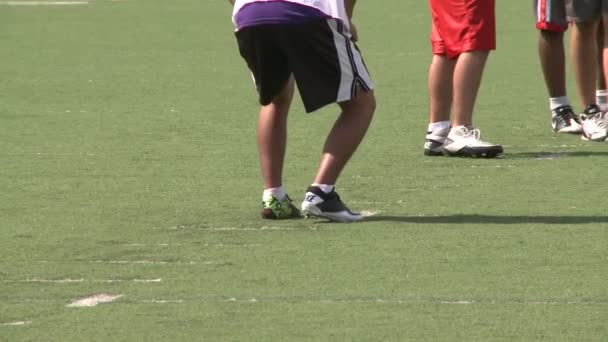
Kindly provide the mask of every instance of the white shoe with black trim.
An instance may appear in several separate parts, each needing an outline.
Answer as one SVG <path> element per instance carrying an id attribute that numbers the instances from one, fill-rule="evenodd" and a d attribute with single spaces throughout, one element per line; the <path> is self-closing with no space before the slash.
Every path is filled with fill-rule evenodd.
<path id="1" fill-rule="evenodd" d="M 450 127 L 448 127 L 443 129 L 439 129 L 432 132 L 428 131 L 425 138 L 424 151 L 424 156 L 439 156 L 443 155 L 442 147 L 450 131 Z"/>
<path id="2" fill-rule="evenodd" d="M 337 222 L 353 222 L 362 220 L 364 218 L 362 214 L 353 212 L 342 202 L 338 194 L 333 190 L 329 193 L 324 193 L 319 187 L 311 186 L 307 190 L 305 197 L 301 207 L 302 213 L 305 217 L 322 217 Z"/>
<path id="3" fill-rule="evenodd" d="M 470 157 L 493 158 L 503 154 L 503 149 L 501 145 L 494 144 L 481 140 L 481 134 L 479 129 L 475 129 L 470 126 L 459 126 L 451 129 L 442 148 L 445 155 L 452 156 Z"/>
<path id="4" fill-rule="evenodd" d="M 562 133 L 579 134 L 583 131 L 580 120 L 573 110 L 571 106 L 565 105 L 552 110 L 552 118 L 551 122 L 553 131 L 558 133 Z"/>
<path id="5" fill-rule="evenodd" d="M 582 125 L 583 131 L 582 140 L 595 141 L 604 141 L 608 136 L 608 118 L 606 114 L 601 112 L 598 106 L 594 105 L 589 105 L 581 115 L 582 121 Z"/>

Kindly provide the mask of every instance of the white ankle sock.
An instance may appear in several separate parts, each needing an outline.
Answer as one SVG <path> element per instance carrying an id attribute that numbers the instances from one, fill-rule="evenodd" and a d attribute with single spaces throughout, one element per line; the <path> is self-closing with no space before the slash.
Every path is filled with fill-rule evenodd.
<path id="1" fill-rule="evenodd" d="M 602 111 L 608 111 L 608 90 L 596 90 L 596 101 L 598 105 Z"/>
<path id="2" fill-rule="evenodd" d="M 323 192 L 327 194 L 334 190 L 335 186 L 334 185 L 324 184 L 320 184 L 314 183 L 310 185 L 314 186 L 319 187 Z"/>
<path id="3" fill-rule="evenodd" d="M 427 130 L 429 132 L 434 132 L 438 130 L 446 129 L 451 127 L 451 122 L 449 121 L 441 121 L 439 122 L 429 123 Z"/>
<path id="4" fill-rule="evenodd" d="M 563 96 L 559 97 L 549 98 L 550 109 L 553 110 L 562 106 L 569 105 L 571 105 L 567 96 Z"/>
<path id="5" fill-rule="evenodd" d="M 280 187 L 265 189 L 263 192 L 263 199 L 267 197 L 272 195 L 280 200 L 284 199 L 286 195 L 286 193 L 281 185 Z"/>

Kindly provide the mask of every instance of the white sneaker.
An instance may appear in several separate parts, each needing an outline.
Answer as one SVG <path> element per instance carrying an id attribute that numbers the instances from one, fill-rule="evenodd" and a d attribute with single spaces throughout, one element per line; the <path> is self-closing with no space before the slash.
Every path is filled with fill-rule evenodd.
<path id="1" fill-rule="evenodd" d="M 342 202 L 338 194 L 333 190 L 329 193 L 324 193 L 319 187 L 311 186 L 307 190 L 304 200 L 301 207 L 302 213 L 305 217 L 315 216 L 316 217 L 323 217 L 336 222 L 353 222 L 362 220 L 364 218 L 362 214 L 353 212 Z"/>
<path id="2" fill-rule="evenodd" d="M 448 127 L 443 129 L 439 129 L 432 132 L 427 132 L 425 139 L 424 150 L 424 155 L 429 156 L 438 156 L 443 155 L 442 147 L 450 131 L 450 127 Z"/>
<path id="3" fill-rule="evenodd" d="M 551 122 L 552 126 L 554 132 L 561 133 L 565 133 L 578 134 L 582 133 L 581 123 L 578 117 L 569 105 L 565 105 L 552 110 L 552 118 Z"/>
<path id="4" fill-rule="evenodd" d="M 584 115 L 582 123 L 583 131 L 582 140 L 597 141 L 604 141 L 608 136 L 608 118 L 606 113 L 598 112 L 592 114 Z"/>
<path id="5" fill-rule="evenodd" d="M 452 128 L 442 148 L 444 154 L 450 156 L 494 158 L 503 153 L 503 149 L 501 145 L 494 144 L 487 142 L 481 140 L 481 131 L 470 126 L 457 126 L 459 127 Z"/>

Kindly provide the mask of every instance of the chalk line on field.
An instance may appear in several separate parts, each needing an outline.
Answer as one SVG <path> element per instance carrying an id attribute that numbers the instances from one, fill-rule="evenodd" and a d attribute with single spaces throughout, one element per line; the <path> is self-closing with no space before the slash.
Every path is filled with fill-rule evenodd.
<path id="1" fill-rule="evenodd" d="M 84 298 L 76 300 L 65 306 L 68 307 L 91 307 L 99 305 L 97 304 L 109 303 L 114 301 L 124 296 L 119 294 L 117 295 L 110 294 L 100 293 L 102 294 L 97 294 Z"/>
<path id="2" fill-rule="evenodd" d="M 290 231 L 301 230 L 304 228 L 286 227 L 264 226 L 258 228 L 252 227 L 234 227 L 228 226 L 224 227 L 218 226 L 207 226 L 185 225 L 176 225 L 169 228 L 171 230 L 191 230 L 214 231 Z"/>
<path id="3" fill-rule="evenodd" d="M 154 265 L 187 265 L 204 264 L 209 265 L 214 263 L 210 261 L 173 261 L 151 260 L 88 260 L 90 261 L 83 261 L 88 263 L 103 264 L 131 264 Z"/>
<path id="4" fill-rule="evenodd" d="M 32 323 L 32 321 L 15 321 L 11 322 L 8 322 L 0 323 L 0 326 L 19 326 L 28 325 Z"/>
<path id="5" fill-rule="evenodd" d="M 225 243 L 209 244 L 210 243 L 200 244 L 193 243 L 191 244 L 200 247 L 226 248 L 237 248 L 242 247 L 246 248 L 253 247 L 259 247 L 263 245 L 259 244 L 223 244 Z M 124 246 L 131 247 L 168 247 L 179 246 L 183 246 L 186 244 L 179 243 L 175 244 L 161 243 L 153 243 L 149 244 L 145 243 L 125 243 Z"/>
<path id="6" fill-rule="evenodd" d="M 360 212 L 363 217 L 368 217 L 375 216 L 381 213 L 381 211 L 367 210 L 363 210 Z"/>
<path id="7" fill-rule="evenodd" d="M 598 305 L 603 306 L 608 306 L 608 300 L 584 299 L 573 300 L 561 299 L 532 300 L 513 298 L 500 299 L 496 298 L 468 298 L 422 297 L 404 297 L 400 298 L 382 297 L 309 297 L 304 296 L 282 297 L 265 296 L 245 297 L 218 297 L 165 298 L 137 299 L 133 298 L 125 300 L 124 304 L 198 304 L 202 303 L 249 304 L 259 303 L 290 304 L 296 303 L 334 305 L 342 304 L 346 305 L 353 304 L 403 305 L 410 304 L 453 305 L 520 305 L 543 306 L 549 305 L 588 306 Z M 75 306 L 93 306 L 101 303 L 110 302 L 122 297 L 124 295 L 111 295 L 103 293 L 73 301 L 70 305 Z M 33 303 L 42 302 L 47 303 L 64 302 L 59 299 L 23 298 L 8 301 L 11 303 Z"/>
<path id="8" fill-rule="evenodd" d="M 75 5 L 88 5 L 90 1 L 27 1 L 0 1 L 0 5 L 17 6 L 54 6 Z"/>
<path id="9" fill-rule="evenodd" d="M 82 278 L 78 279 L 64 278 L 66 279 L 45 279 L 33 278 L 31 279 L 20 280 L 12 281 L 3 281 L 6 283 L 10 282 L 25 283 L 54 283 L 58 284 L 81 283 L 88 283 L 86 282 L 95 283 L 124 283 L 128 282 L 139 283 L 158 283 L 162 281 L 162 278 L 142 279 L 137 278 L 131 279 L 95 279 L 87 280 Z"/>
<path id="10" fill-rule="evenodd" d="M 213 261 L 176 261 L 154 260 L 65 260 L 63 261 L 47 260 L 32 261 L 43 264 L 56 263 L 67 263 L 65 262 L 74 263 L 103 264 L 116 265 L 163 265 L 176 266 L 201 265 L 212 265 L 217 263 Z"/>
<path id="11" fill-rule="evenodd" d="M 426 298 L 402 298 L 360 297 L 331 298 L 315 297 L 253 297 L 243 298 L 229 297 L 231 298 L 215 299 L 195 298 L 139 300 L 135 302 L 153 302 L 158 304 L 177 303 L 219 302 L 232 303 L 302 303 L 335 304 L 408 304 L 422 303 L 446 305 L 608 305 L 608 302 L 604 302 L 576 300 L 569 301 L 565 300 L 537 300 L 497 299 L 466 299 Z"/>

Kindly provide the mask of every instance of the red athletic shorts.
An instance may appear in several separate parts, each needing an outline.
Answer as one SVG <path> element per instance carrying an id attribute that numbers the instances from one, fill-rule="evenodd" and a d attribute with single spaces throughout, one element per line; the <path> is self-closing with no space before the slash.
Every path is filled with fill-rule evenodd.
<path id="1" fill-rule="evenodd" d="M 495 0 L 429 0 L 432 18 L 432 29 L 431 38 L 433 54 L 441 55 L 445 55 L 449 58 L 457 58 L 461 53 L 469 51 L 485 51 L 494 50 L 496 46 L 495 11 Z"/>

